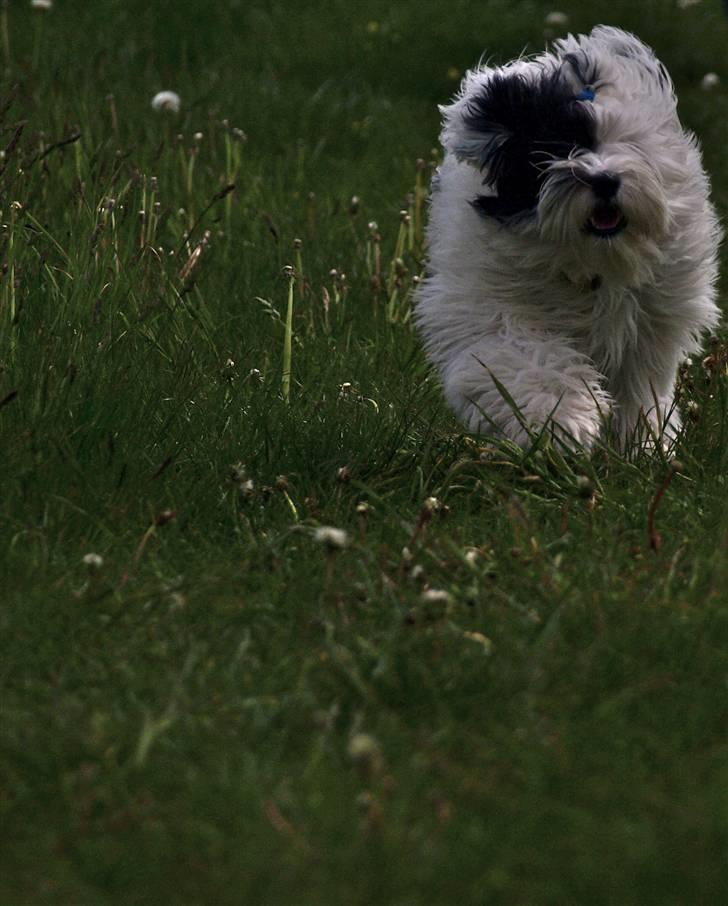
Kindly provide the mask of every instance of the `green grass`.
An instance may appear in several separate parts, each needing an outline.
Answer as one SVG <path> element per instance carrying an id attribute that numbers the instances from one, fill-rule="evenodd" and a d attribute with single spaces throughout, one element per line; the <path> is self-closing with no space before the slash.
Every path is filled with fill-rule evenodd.
<path id="1" fill-rule="evenodd" d="M 445 407 L 408 320 L 411 290 L 423 262 L 420 223 L 410 237 L 398 214 L 428 177 L 438 126 L 436 108 L 485 49 L 499 60 L 542 45 L 546 3 L 531 2 L 201 2 L 58 2 L 50 15 L 9 4 L 3 78 L 0 319 L 1 565 L 0 903 L 7 904 L 311 904 L 673 904 L 721 902 L 728 884 L 728 389 L 725 345 L 717 344 L 683 377 L 682 402 L 696 403 L 678 451 L 682 472 L 657 455 L 628 461 L 610 449 L 564 459 L 543 443 L 526 455 L 463 433 Z M 720 210 L 728 199 L 728 91 L 699 89 L 703 72 L 715 69 L 728 85 L 727 28 L 716 1 L 679 11 L 673 2 L 560 3 L 577 31 L 603 21 L 632 28 L 653 44 L 676 78 L 683 119 L 701 138 Z M 294 267 L 289 397 L 283 383 L 289 265 Z M 154 114 L 150 98 L 166 87 L 183 96 L 179 116 Z M 315 538 L 321 525 L 345 529 L 351 544 L 331 550 Z M 663 485 L 651 538 L 647 516 Z"/>

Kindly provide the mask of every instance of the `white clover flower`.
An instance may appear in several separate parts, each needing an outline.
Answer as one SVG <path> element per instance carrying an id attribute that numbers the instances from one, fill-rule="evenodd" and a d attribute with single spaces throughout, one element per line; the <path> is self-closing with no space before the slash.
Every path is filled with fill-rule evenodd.
<path id="1" fill-rule="evenodd" d="M 544 22 L 547 26 L 556 27 L 565 27 L 568 25 L 569 19 L 568 15 L 560 11 L 552 11 L 546 15 Z"/>
<path id="2" fill-rule="evenodd" d="M 321 526 L 314 532 L 314 539 L 319 543 L 325 546 L 331 551 L 344 549 L 349 545 L 349 534 L 344 530 L 329 526 Z"/>
<path id="3" fill-rule="evenodd" d="M 716 88 L 720 83 L 720 78 L 718 74 L 714 72 L 707 72 L 701 80 L 701 88 L 706 91 Z"/>
<path id="4" fill-rule="evenodd" d="M 151 104 L 154 111 L 169 111 L 173 113 L 179 113 L 181 106 L 181 99 L 179 95 L 173 91 L 165 90 L 157 93 L 152 100 Z"/>
<path id="5" fill-rule="evenodd" d="M 102 556 L 92 552 L 83 556 L 82 563 L 92 570 L 97 570 L 102 567 L 104 562 Z"/>
<path id="6" fill-rule="evenodd" d="M 51 9 L 53 5 L 53 0 L 31 0 L 31 8 L 43 11 L 47 11 Z"/>

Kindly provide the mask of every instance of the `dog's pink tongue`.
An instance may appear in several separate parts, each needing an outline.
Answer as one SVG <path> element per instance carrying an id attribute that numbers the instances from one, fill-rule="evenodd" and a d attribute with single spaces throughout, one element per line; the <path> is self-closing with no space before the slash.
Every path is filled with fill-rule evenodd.
<path id="1" fill-rule="evenodd" d="M 604 231 L 615 229 L 619 224 L 621 220 L 621 212 L 617 209 L 599 212 L 595 212 L 592 216 L 592 223 L 596 229 Z"/>

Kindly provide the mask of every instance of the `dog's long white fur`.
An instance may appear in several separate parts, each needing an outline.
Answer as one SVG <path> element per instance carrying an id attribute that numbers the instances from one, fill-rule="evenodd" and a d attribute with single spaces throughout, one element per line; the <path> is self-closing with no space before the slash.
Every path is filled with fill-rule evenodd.
<path id="1" fill-rule="evenodd" d="M 442 109 L 444 124 L 441 139 L 446 152 L 432 195 L 428 230 L 429 270 L 418 291 L 415 317 L 429 356 L 439 369 L 447 400 L 470 431 L 501 434 L 524 446 L 530 441 L 522 422 L 540 431 L 547 424 L 565 441 L 589 448 L 600 434 L 608 414 L 622 444 L 627 444 L 645 421 L 669 443 L 681 425 L 673 402 L 676 374 L 681 358 L 700 349 L 704 331 L 715 326 L 720 316 L 714 300 L 720 227 L 709 197 L 709 185 L 695 138 L 680 126 L 673 89 L 652 52 L 633 35 L 602 25 L 586 36 L 567 36 L 550 53 L 498 69 L 483 67 L 467 73 L 455 102 Z M 597 141 L 594 149 L 573 159 L 555 161 L 544 181 L 534 216 L 510 225 L 478 214 L 469 203 L 485 191 L 482 172 L 462 151 L 479 137 L 469 133 L 463 117 L 468 101 L 496 72 L 521 72 L 526 79 L 547 67 L 560 68 L 565 53 L 584 51 L 600 75 L 593 102 Z M 608 240 L 583 231 L 595 198 L 591 190 L 578 176 L 605 170 L 620 175 L 619 203 L 628 220 L 624 232 Z M 516 416 L 507 395 L 516 403 L 522 417 Z"/>

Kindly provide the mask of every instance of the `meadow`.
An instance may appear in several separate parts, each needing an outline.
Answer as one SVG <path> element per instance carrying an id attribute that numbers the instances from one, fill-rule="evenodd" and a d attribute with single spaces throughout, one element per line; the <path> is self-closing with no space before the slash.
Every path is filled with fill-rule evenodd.
<path id="1" fill-rule="evenodd" d="M 497 61 L 544 47 L 548 2 L 291 0 L 181 4 L 167 0 L 57 0 L 48 12 L 16 0 L 1 5 L 0 236 L 0 634 L 0 901 L 7 906 L 189 904 L 444 906 L 448 904 L 721 903 L 728 889 L 728 350 L 725 330 L 680 375 L 680 405 L 687 423 L 673 462 L 657 452 L 625 457 L 605 443 L 590 456 L 564 453 L 539 437 L 525 453 L 492 438 L 465 435 L 446 407 L 411 324 L 412 292 L 423 270 L 427 188 L 437 158 L 438 108 L 485 51 Z M 653 45 L 675 78 L 683 121 L 700 136 L 719 211 L 728 208 L 728 24 L 718 0 L 689 5 L 664 0 L 559 2 L 574 32 L 604 22 L 632 29 Z M 180 110 L 152 110 L 152 97 L 163 88 L 180 94 Z M 706 91 L 701 80 L 711 70 L 723 80 Z"/>

